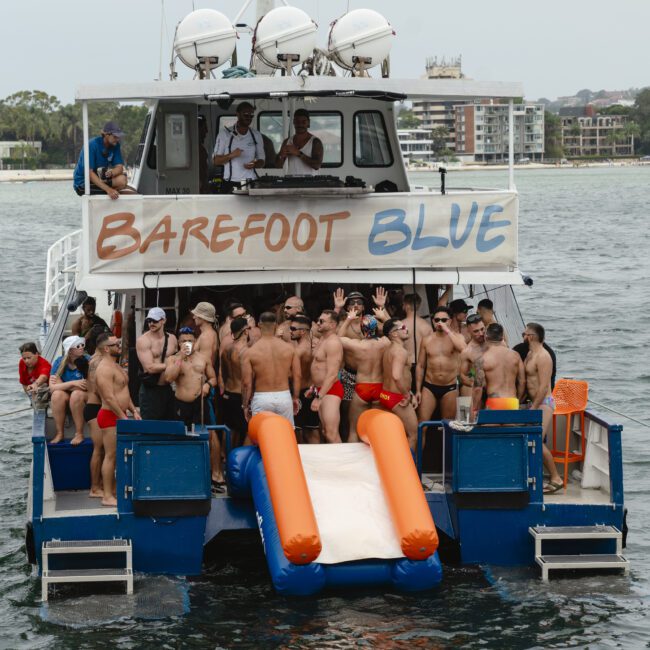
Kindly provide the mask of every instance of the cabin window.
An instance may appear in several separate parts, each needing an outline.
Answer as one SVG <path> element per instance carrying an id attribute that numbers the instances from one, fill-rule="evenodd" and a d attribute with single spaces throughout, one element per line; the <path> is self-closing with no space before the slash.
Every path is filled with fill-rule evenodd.
<path id="1" fill-rule="evenodd" d="M 343 130 L 342 114 L 337 112 L 322 112 L 310 111 L 310 133 L 319 138 L 323 144 L 324 154 L 322 167 L 337 167 L 342 165 L 343 161 L 342 152 Z M 276 151 L 279 151 L 282 141 L 282 113 L 275 112 L 261 112 L 258 116 L 258 130 L 264 135 L 270 138 Z"/>
<path id="2" fill-rule="evenodd" d="M 357 167 L 386 167 L 393 165 L 393 157 L 383 116 L 379 111 L 362 111 L 354 114 L 354 162 Z"/>

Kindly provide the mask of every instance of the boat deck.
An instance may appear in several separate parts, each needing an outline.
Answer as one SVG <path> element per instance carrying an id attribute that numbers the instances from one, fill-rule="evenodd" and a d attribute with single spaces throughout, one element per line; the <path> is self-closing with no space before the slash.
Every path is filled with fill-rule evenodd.
<path id="1" fill-rule="evenodd" d="M 73 491 L 57 491 L 55 500 L 48 500 L 44 501 L 44 508 L 43 515 L 46 517 L 57 517 L 99 515 L 117 515 L 117 507 L 107 507 L 101 505 L 101 499 L 88 497 L 88 490 L 75 490 Z"/>

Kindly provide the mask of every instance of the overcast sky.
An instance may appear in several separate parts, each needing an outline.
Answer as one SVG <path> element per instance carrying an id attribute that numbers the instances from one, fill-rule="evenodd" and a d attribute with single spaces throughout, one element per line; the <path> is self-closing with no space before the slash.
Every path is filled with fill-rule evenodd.
<path id="1" fill-rule="evenodd" d="M 396 30 L 397 38 L 391 56 L 391 77 L 421 77 L 426 57 L 462 56 L 463 72 L 472 79 L 523 82 L 527 100 L 571 95 L 582 88 L 619 90 L 650 85 L 647 32 L 650 24 L 650 1 L 641 0 L 543 0 L 534 3 L 523 0 L 400 0 L 294 0 L 290 3 L 307 11 L 320 26 L 319 45 L 325 48 L 329 23 L 349 9 L 370 7 L 384 14 Z M 161 0 L 63 0 L 57 3 L 44 0 L 3 0 L 1 4 L 0 69 L 0 99 L 19 90 L 43 90 L 65 103 L 73 101 L 76 85 L 89 82 L 148 81 L 158 77 L 159 63 Z M 167 74 L 174 26 L 193 8 L 212 7 L 233 19 L 244 2 L 239 0 L 165 0 L 166 29 L 163 44 L 163 78 Z M 239 40 L 239 63 L 249 63 L 250 39 Z M 254 9 L 249 9 L 242 19 L 249 24 L 254 21 Z M 182 71 L 181 76 L 191 76 L 191 71 Z"/>

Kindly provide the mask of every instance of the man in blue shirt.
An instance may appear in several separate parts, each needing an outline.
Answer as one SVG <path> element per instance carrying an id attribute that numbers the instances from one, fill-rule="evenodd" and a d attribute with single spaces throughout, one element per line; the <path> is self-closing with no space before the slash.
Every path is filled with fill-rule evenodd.
<path id="1" fill-rule="evenodd" d="M 127 177 L 125 173 L 123 160 L 119 142 L 124 133 L 115 122 L 109 121 L 104 126 L 101 135 L 89 140 L 89 153 L 90 167 L 89 171 L 90 183 L 90 194 L 95 195 L 105 193 L 112 199 L 117 199 L 121 190 L 127 189 Z M 82 148 L 74 173 L 73 185 L 77 194 L 81 196 L 85 193 L 84 162 L 84 152 Z"/>

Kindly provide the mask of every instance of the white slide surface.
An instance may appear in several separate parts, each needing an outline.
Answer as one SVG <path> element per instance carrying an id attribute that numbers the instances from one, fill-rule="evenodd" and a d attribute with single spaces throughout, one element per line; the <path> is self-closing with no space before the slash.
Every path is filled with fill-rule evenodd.
<path id="1" fill-rule="evenodd" d="M 322 543 L 322 550 L 316 562 L 326 564 L 331 564 L 371 558 L 388 559 L 404 557 L 386 501 L 371 449 L 364 443 L 298 445 Z"/>

